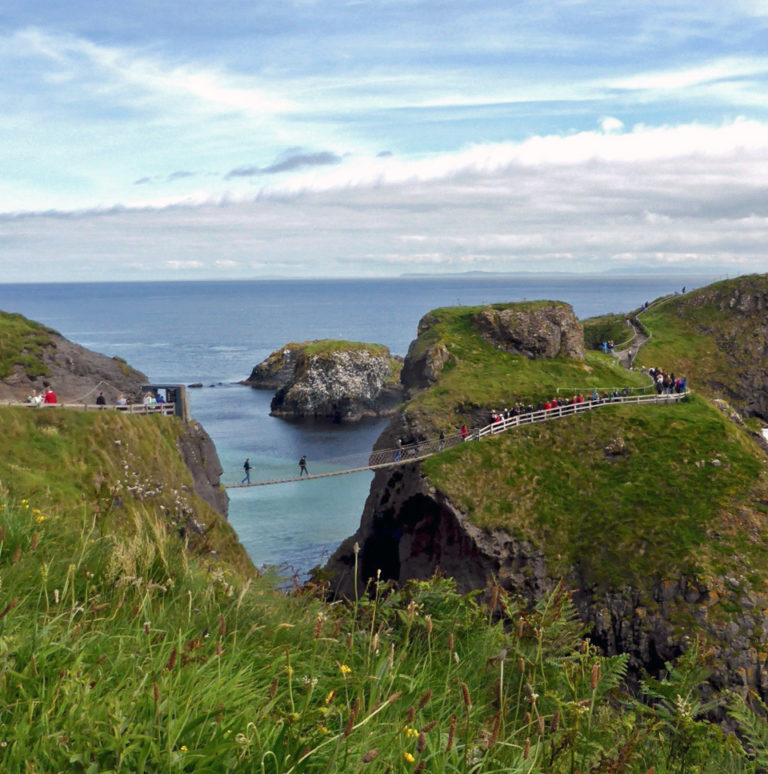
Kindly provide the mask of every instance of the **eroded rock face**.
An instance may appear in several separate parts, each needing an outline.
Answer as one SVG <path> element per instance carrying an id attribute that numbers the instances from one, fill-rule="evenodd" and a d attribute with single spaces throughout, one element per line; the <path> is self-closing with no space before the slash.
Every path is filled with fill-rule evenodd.
<path id="1" fill-rule="evenodd" d="M 276 390 L 288 384 L 292 378 L 296 369 L 297 357 L 301 350 L 300 345 L 289 344 L 272 353 L 263 361 L 254 367 L 249 377 L 243 383 L 258 389 L 269 389 Z"/>
<path id="2" fill-rule="evenodd" d="M 502 350 L 532 358 L 547 358 L 562 357 L 581 360 L 585 358 L 583 328 L 568 304 L 553 302 L 529 306 L 523 305 L 518 308 L 503 309 L 485 308 L 474 317 L 474 324 L 484 339 Z"/>
<path id="3" fill-rule="evenodd" d="M 338 422 L 352 422 L 367 417 L 385 416 L 393 413 L 401 401 L 402 389 L 399 379 L 400 362 L 391 356 L 385 347 L 378 351 L 357 348 L 312 354 L 300 351 L 296 354 L 293 373 L 289 381 L 276 392 L 271 404 L 271 415 L 295 419 L 328 419 Z"/>
<path id="4" fill-rule="evenodd" d="M 210 505 L 223 516 L 227 518 L 229 499 L 225 489 L 220 486 L 220 477 L 223 471 L 214 443 L 203 427 L 196 422 L 192 421 L 184 425 L 184 430 L 178 441 L 178 447 L 185 464 L 192 474 L 195 493 L 204 501 Z"/>
<path id="5" fill-rule="evenodd" d="M 691 645 L 694 627 L 704 634 L 708 646 L 713 648 L 711 687 L 747 686 L 768 697 L 768 661 L 757 645 L 768 637 L 768 595 L 751 591 L 745 578 L 728 574 L 709 587 L 677 570 L 667 578 L 649 579 L 647 587 L 599 590 L 584 582 L 575 568 L 565 579 L 551 577 L 543 551 L 502 531 L 487 532 L 473 525 L 455 504 L 432 486 L 416 464 L 376 474 L 358 531 L 336 550 L 326 567 L 332 577 L 332 594 L 354 599 L 355 589 L 362 594 L 369 579 L 378 577 L 402 583 L 410 579 L 427 580 L 438 571 L 455 579 L 460 593 L 486 589 L 496 583 L 535 602 L 551 593 L 560 580 L 572 591 L 572 599 L 583 621 L 588 625 L 591 639 L 609 655 L 628 652 L 634 675 L 644 670 L 656 675 Z"/>

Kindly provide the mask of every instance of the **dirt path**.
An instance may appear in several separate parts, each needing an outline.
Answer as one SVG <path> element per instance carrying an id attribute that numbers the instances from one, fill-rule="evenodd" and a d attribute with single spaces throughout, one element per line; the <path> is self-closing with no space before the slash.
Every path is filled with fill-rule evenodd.
<path id="1" fill-rule="evenodd" d="M 629 369 L 640 348 L 647 342 L 649 337 L 645 335 L 634 317 L 627 317 L 626 324 L 633 330 L 633 336 L 631 340 L 620 349 L 614 349 L 613 354 L 625 367 Z"/>

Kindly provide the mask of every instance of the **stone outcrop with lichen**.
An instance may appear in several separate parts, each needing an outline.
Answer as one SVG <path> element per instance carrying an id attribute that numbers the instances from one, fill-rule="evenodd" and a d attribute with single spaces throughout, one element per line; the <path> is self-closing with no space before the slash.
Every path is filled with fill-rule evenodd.
<path id="1" fill-rule="evenodd" d="M 546 358 L 563 357 L 584 360 L 584 337 L 582 327 L 569 304 L 553 302 L 539 302 L 534 304 L 523 304 L 510 308 L 499 309 L 492 307 L 485 308 L 475 316 L 474 323 L 483 338 L 497 347 L 506 351 L 532 358 Z"/>
<path id="2" fill-rule="evenodd" d="M 245 383 L 255 387 L 279 387 L 271 403 L 271 415 L 294 419 L 320 419 L 338 422 L 354 422 L 366 417 L 379 417 L 393 414 L 402 399 L 402 389 L 400 381 L 401 359 L 392 356 L 386 347 L 349 342 L 344 343 L 320 341 L 286 345 L 253 369 L 251 376 Z"/>

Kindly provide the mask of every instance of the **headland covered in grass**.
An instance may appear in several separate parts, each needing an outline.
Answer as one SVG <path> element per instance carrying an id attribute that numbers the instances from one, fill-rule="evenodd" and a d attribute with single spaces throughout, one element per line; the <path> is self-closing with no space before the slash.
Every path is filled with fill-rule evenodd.
<path id="1" fill-rule="evenodd" d="M 417 360 L 425 354 L 442 348 L 445 362 L 435 383 L 425 390 L 415 393 L 405 408 L 406 421 L 436 435 L 440 429 L 458 427 L 465 422 L 484 424 L 489 409 L 501 410 L 518 402 L 536 404 L 554 397 L 569 398 L 578 393 L 589 395 L 594 388 L 601 392 L 614 389 L 647 390 L 651 384 L 644 374 L 623 369 L 614 358 L 595 351 L 586 351 L 584 360 L 564 358 L 538 359 L 502 350 L 480 337 L 475 324 L 476 316 L 486 309 L 531 311 L 555 304 L 555 302 L 528 302 L 517 304 L 495 304 L 488 307 L 447 307 L 434 310 L 423 318 L 420 333 L 409 351 L 408 360 Z"/>
<path id="2" fill-rule="evenodd" d="M 423 469 L 433 483 L 465 512 L 472 522 L 490 531 L 502 530 L 534 545 L 546 555 L 551 574 L 556 578 L 577 571 L 585 584 L 611 588 L 645 585 L 649 580 L 685 572 L 708 586 L 737 565 L 762 590 L 765 581 L 757 569 L 765 567 L 768 556 L 768 468 L 765 455 L 749 434 L 701 398 L 692 396 L 686 402 L 666 405 L 605 407 L 568 419 L 520 428 L 482 443 L 466 444 L 423 462 Z"/>

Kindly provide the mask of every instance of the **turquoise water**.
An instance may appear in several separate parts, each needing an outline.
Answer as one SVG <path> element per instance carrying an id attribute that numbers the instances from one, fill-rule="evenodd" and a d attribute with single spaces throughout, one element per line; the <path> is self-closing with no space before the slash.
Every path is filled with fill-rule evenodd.
<path id="1" fill-rule="evenodd" d="M 213 437 L 225 471 L 223 481 L 236 484 L 241 478 L 244 457 L 251 457 L 253 481 L 296 475 L 298 458 L 306 453 L 311 473 L 343 467 L 366 456 L 386 422 L 367 422 L 358 426 L 300 425 L 269 417 L 270 394 L 238 385 L 264 357 L 287 342 L 331 337 L 387 344 L 395 354 L 405 354 L 422 315 L 435 307 L 547 298 L 569 302 L 581 318 L 609 312 L 624 312 L 685 285 L 691 290 L 719 277 L 526 275 L 501 277 L 409 278 L 390 280 L 353 280 L 51 284 L 0 285 L 0 310 L 17 312 L 57 329 L 68 338 L 88 348 L 123 358 L 157 382 L 205 384 L 201 390 L 189 390 L 192 414 Z M 230 490 L 230 520 L 255 564 L 275 564 L 302 576 L 356 529 L 372 476 L 361 474 L 243 490 Z"/>

